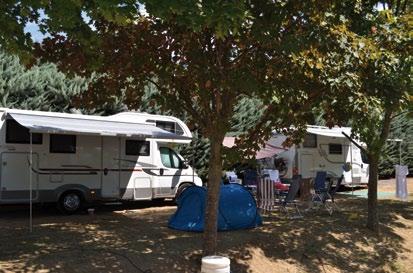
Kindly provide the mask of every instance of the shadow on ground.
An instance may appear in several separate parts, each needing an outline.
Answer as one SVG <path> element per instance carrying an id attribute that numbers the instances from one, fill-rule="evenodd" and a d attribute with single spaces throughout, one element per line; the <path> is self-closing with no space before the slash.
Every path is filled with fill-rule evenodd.
<path id="1" fill-rule="evenodd" d="M 34 233 L 28 234 L 28 212 L 26 207 L 2 208 L 0 219 L 0 272 L 199 272 L 202 242 L 202 234 L 182 232 L 171 230 L 166 227 L 168 218 L 176 210 L 172 202 L 166 203 L 142 203 L 123 206 L 102 206 L 97 208 L 95 215 L 84 215 L 62 216 L 53 209 L 36 209 L 34 216 Z M 413 218 L 412 204 L 388 200 L 380 200 L 381 222 L 381 232 L 379 236 L 372 234 L 364 227 L 366 219 L 366 200 L 342 196 L 339 200 L 341 210 L 330 216 L 323 211 L 308 212 L 302 220 L 288 220 L 276 214 L 263 217 L 264 225 L 256 229 L 219 233 L 219 252 L 231 258 L 231 272 L 396 272 L 405 270 L 397 261 L 410 252 L 406 247 L 405 240 L 400 234 L 410 229 Z"/>

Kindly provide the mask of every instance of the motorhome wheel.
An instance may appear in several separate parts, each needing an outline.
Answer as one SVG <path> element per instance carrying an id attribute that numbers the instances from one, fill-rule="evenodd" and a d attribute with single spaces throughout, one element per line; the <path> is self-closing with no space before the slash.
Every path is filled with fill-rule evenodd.
<path id="1" fill-rule="evenodd" d="M 82 198 L 80 193 L 76 192 L 67 192 L 62 195 L 59 201 L 59 209 L 63 212 L 67 214 L 71 214 L 76 212 L 81 208 L 82 204 Z"/>
<path id="2" fill-rule="evenodd" d="M 175 201 L 180 195 L 180 193 L 181 195 L 183 191 L 187 188 L 194 185 L 193 183 L 182 183 L 179 187 L 177 191 L 175 197 Z"/>

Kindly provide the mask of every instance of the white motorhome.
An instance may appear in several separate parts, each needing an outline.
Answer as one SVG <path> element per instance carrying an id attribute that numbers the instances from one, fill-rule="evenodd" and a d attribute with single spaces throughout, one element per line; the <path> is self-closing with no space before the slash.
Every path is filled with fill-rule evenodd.
<path id="1" fill-rule="evenodd" d="M 187 126 L 180 120 L 173 117 L 134 112 L 126 112 L 106 117 L 0 108 L 0 204 L 10 204 L 34 202 L 57 202 L 63 211 L 74 212 L 81 208 L 82 204 L 100 200 L 148 200 L 160 198 L 172 198 L 184 188 L 191 184 L 202 185 L 202 181 L 193 170 L 172 147 L 181 144 L 188 144 L 193 136 Z"/>
<path id="2" fill-rule="evenodd" d="M 326 171 L 328 176 L 336 179 L 344 175 L 343 185 L 356 185 L 367 184 L 368 180 L 368 165 L 367 160 L 362 151 L 343 134 L 343 132 L 349 136 L 351 135 L 351 128 L 345 127 L 337 127 L 331 128 L 319 126 L 308 126 L 306 135 L 302 143 L 285 149 L 285 151 L 277 154 L 277 159 L 281 159 L 285 164 L 285 169 L 280 171 L 281 177 L 285 179 L 291 179 L 294 175 L 298 174 L 305 178 L 314 178 L 317 171 Z M 267 143 L 277 147 L 282 147 L 283 142 L 287 139 L 285 135 L 275 133 Z M 347 172 L 342 168 L 346 164 L 351 167 Z M 363 144 L 355 142 L 359 145 Z M 270 164 L 275 164 L 271 161 Z"/>

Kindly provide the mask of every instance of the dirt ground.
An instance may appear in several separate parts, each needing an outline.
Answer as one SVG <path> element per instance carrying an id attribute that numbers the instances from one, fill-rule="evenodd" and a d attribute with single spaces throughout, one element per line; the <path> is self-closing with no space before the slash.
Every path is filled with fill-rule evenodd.
<path id="1" fill-rule="evenodd" d="M 142 203 L 125 206 L 103 206 L 97 208 L 95 215 L 83 215 L 62 216 L 53 208 L 36 208 L 34 216 L 34 233 L 28 233 L 28 207 L 1 207 L 0 212 L 0 272 L 171 272 L 199 272 L 202 242 L 202 234 L 176 231 L 167 228 L 167 221 L 176 209 L 173 203 Z M 303 219 L 289 220 L 277 213 L 263 216 L 263 226 L 254 229 L 219 233 L 219 253 L 231 258 L 231 269 L 232 273 L 245 272 L 264 273 L 281 272 L 413 272 L 413 198 L 408 202 L 400 202 L 393 198 L 380 200 L 380 235 L 376 236 L 365 228 L 367 202 L 365 198 L 342 194 L 336 199 L 341 209 L 330 216 L 323 210 L 306 212 Z M 380 181 L 379 191 L 394 191 L 394 180 Z M 409 190 L 413 197 L 413 179 L 409 179 Z"/>

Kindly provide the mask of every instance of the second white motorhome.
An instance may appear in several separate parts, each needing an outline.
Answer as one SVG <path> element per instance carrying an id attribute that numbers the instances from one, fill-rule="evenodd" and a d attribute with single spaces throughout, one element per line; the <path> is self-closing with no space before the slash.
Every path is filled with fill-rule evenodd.
<path id="1" fill-rule="evenodd" d="M 284 162 L 283 166 L 274 166 L 279 168 L 281 177 L 285 179 L 291 179 L 295 174 L 300 175 L 304 178 L 314 178 L 317 171 L 326 171 L 328 176 L 336 179 L 344 175 L 343 185 L 356 185 L 367 184 L 368 180 L 368 166 L 367 158 L 357 146 L 344 136 L 343 132 L 349 136 L 351 135 L 351 128 L 345 127 L 337 127 L 331 128 L 319 126 L 308 126 L 306 135 L 302 143 L 288 148 L 283 152 L 277 154 L 277 158 L 278 162 Z M 266 143 L 278 147 L 282 147 L 283 142 L 286 140 L 286 136 L 279 134 L 274 134 L 272 138 Z M 270 159 L 270 164 L 274 164 L 274 159 Z M 344 165 L 350 166 L 346 171 Z"/>
<path id="2" fill-rule="evenodd" d="M 34 202 L 57 202 L 61 209 L 69 213 L 79 210 L 83 203 L 88 203 L 98 200 L 149 200 L 159 198 L 172 198 L 184 188 L 193 184 L 201 186 L 202 182 L 195 172 L 173 148 L 179 144 L 188 144 L 193 136 L 187 126 L 179 119 L 172 117 L 133 112 L 128 112 L 106 117 L 0 108 L 0 204 L 10 204 Z"/>

